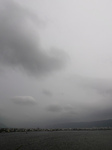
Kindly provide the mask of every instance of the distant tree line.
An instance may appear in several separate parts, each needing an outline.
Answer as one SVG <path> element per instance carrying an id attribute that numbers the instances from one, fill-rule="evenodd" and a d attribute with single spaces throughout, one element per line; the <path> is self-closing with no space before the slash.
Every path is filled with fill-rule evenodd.
<path id="1" fill-rule="evenodd" d="M 15 132 L 26 132 L 24 133 L 39 131 L 87 131 L 102 130 L 112 130 L 112 127 L 101 127 L 97 128 L 95 127 L 93 128 L 60 128 L 48 129 L 34 128 L 0 128 L 0 133 L 4 133 L 8 132 L 6 133 Z"/>

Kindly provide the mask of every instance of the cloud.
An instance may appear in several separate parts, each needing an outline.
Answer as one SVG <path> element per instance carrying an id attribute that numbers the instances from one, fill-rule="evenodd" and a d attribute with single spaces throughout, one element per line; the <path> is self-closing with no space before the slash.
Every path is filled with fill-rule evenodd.
<path id="1" fill-rule="evenodd" d="M 63 112 L 64 114 L 67 113 L 75 113 L 74 110 L 74 106 L 73 108 L 70 104 L 66 105 L 63 105 L 63 107 L 61 103 L 60 105 L 58 104 L 52 104 L 51 106 L 50 104 L 47 108 L 48 111 L 55 112 Z"/>
<path id="2" fill-rule="evenodd" d="M 61 106 L 57 105 L 52 105 L 48 106 L 47 110 L 53 112 L 61 112 L 63 108 Z"/>
<path id="3" fill-rule="evenodd" d="M 13 97 L 11 100 L 13 101 L 13 103 L 21 105 L 34 105 L 38 103 L 36 101 L 33 97 L 29 96 L 15 96 L 17 97 Z"/>
<path id="4" fill-rule="evenodd" d="M 106 106 L 104 107 L 100 107 L 99 109 L 95 108 L 91 109 L 92 110 L 88 112 L 90 113 L 86 113 L 83 117 L 86 121 L 86 118 L 89 118 L 87 119 L 91 121 L 100 120 L 111 119 L 112 117 L 112 110 L 111 105 L 107 107 Z"/>
<path id="5" fill-rule="evenodd" d="M 112 95 L 112 81 L 111 79 L 103 78 L 93 78 L 81 76 L 75 75 L 77 76 L 73 75 L 76 77 L 71 77 L 70 81 L 75 84 L 80 87 L 84 90 L 92 90 L 104 96 L 107 95 L 105 96 L 109 95 Z"/>
<path id="6" fill-rule="evenodd" d="M 94 79 L 87 79 L 89 80 L 85 83 L 85 87 L 93 90 L 100 94 L 100 95 L 105 96 L 112 96 L 112 80 L 106 79 L 100 79 L 96 78 Z"/>
<path id="7" fill-rule="evenodd" d="M 76 112 L 76 107 L 75 109 L 72 105 L 68 104 L 64 106 L 64 110 L 66 113 L 75 114 Z"/>
<path id="8" fill-rule="evenodd" d="M 52 97 L 52 92 L 48 90 L 44 89 L 42 92 L 43 94 L 50 97 L 51 95 Z"/>
<path id="9" fill-rule="evenodd" d="M 64 65 L 66 61 L 65 57 L 67 57 L 65 53 L 57 49 L 51 50 L 43 50 L 39 43 L 39 40 L 37 30 L 37 24 L 39 24 L 39 20 L 34 14 L 27 10 L 14 0 L 1 0 L 0 3 L 0 66 L 6 68 L 8 67 L 14 69 L 18 69 L 25 72 L 26 73 L 33 75 L 39 76 L 40 75 L 44 75 L 53 71 L 63 68 Z"/>

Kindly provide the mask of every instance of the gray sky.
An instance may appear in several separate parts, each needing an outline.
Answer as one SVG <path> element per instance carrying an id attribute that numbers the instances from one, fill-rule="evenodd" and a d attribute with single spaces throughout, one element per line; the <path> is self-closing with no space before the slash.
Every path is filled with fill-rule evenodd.
<path id="1" fill-rule="evenodd" d="M 112 37 L 112 21 L 111 17 L 112 11 L 112 2 L 109 0 L 68 0 L 54 0 L 56 1 L 48 0 L 21 0 L 0 0 L 0 121 L 10 127 L 24 127 L 22 126 L 31 127 L 38 127 L 36 126 L 44 127 L 51 124 L 63 122 L 102 120 L 103 119 L 108 119 L 112 118 L 112 49 L 111 41 Z"/>

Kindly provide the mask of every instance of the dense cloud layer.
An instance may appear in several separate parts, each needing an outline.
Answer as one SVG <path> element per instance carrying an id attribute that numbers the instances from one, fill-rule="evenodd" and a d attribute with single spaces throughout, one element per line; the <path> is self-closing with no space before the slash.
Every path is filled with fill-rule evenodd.
<path id="1" fill-rule="evenodd" d="M 89 78 L 87 79 L 86 77 L 85 80 L 84 80 L 82 85 L 86 87 L 84 88 L 88 88 L 95 91 L 101 95 L 105 97 L 105 95 L 108 99 L 108 96 L 112 96 L 112 80 L 107 79 L 103 79 L 95 78 L 96 79 L 91 78 L 93 79 Z"/>
<path id="2" fill-rule="evenodd" d="M 50 53 L 44 51 L 41 47 L 38 40 L 37 31 L 36 29 L 39 22 L 39 20 L 37 16 L 37 21 L 34 14 L 25 9 L 15 1 L 13 0 L 1 0 L 0 5 L 0 65 L 3 69 L 3 65 L 5 67 L 10 67 L 14 69 L 20 69 L 30 74 L 37 75 L 42 75 L 58 69 L 62 67 L 63 67 L 65 61 L 64 60 L 64 56 L 62 56 L 63 54 L 58 51 L 58 55 L 57 53 L 57 49 Z"/>
<path id="3" fill-rule="evenodd" d="M 42 93 L 47 96 L 50 97 L 53 95 L 51 91 L 44 89 L 43 89 Z"/>
<path id="4" fill-rule="evenodd" d="M 112 46 L 111 42 L 112 36 L 111 26 L 112 26 L 111 16 L 112 12 L 111 6 L 111 2 L 107 2 L 103 0 L 85 1 L 82 0 L 78 1 L 67 1 L 69 0 L 61 1 L 59 0 L 55 1 L 47 0 L 49 1 L 28 0 L 30 1 L 22 0 L 23 1 L 15 0 L 0 0 L 0 121 L 10 127 L 22 127 L 24 126 L 29 127 L 40 127 L 56 123 L 79 121 L 92 121 L 112 118 L 112 65 L 111 67 Z M 69 54 L 70 58 L 69 66 L 64 70 L 57 70 L 63 68 L 66 63 L 66 56 L 65 52 Z M 44 19 L 47 26 L 42 27 L 43 21 Z M 64 52 L 55 48 L 57 47 L 64 50 Z M 24 76 L 24 73 L 33 76 Z M 49 77 L 45 78 L 48 73 Z M 50 73 L 54 71 L 54 75 Z M 48 47 L 55 47 L 51 49 Z"/>
<path id="5" fill-rule="evenodd" d="M 37 104 L 36 100 L 34 98 L 30 96 L 18 96 L 14 97 L 11 99 L 15 104 L 24 105 L 33 105 Z"/>
<path id="6" fill-rule="evenodd" d="M 58 112 L 62 111 L 62 107 L 58 105 L 51 105 L 46 109 L 49 111 L 54 112 Z"/>
<path id="7" fill-rule="evenodd" d="M 107 78 L 94 78 L 82 76 L 77 76 L 79 75 L 75 76 L 75 75 L 71 77 L 72 84 L 73 83 L 79 85 L 81 87 L 86 90 L 86 89 L 93 90 L 100 94 L 104 96 L 107 95 L 111 95 L 112 93 L 112 80 Z"/>

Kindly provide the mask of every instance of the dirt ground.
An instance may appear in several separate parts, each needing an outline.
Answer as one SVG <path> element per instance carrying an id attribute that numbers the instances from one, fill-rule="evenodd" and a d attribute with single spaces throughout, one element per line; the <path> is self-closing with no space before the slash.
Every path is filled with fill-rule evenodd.
<path id="1" fill-rule="evenodd" d="M 28 132 L 27 134 L 24 132 L 5 133 L 0 133 L 0 150 L 112 150 L 112 131 L 54 131 L 52 132 Z"/>

